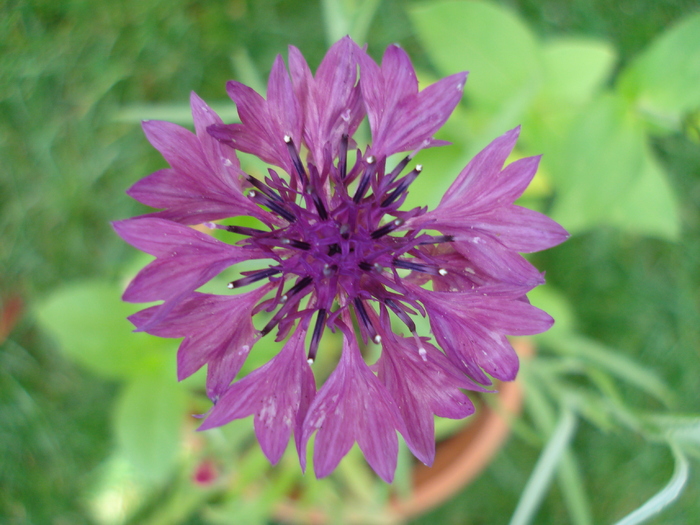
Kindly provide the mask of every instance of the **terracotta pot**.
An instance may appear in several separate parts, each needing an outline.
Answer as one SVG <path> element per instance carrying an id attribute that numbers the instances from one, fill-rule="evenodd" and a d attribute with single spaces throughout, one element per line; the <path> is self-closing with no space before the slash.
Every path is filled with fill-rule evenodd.
<path id="1" fill-rule="evenodd" d="M 498 402 L 495 409 L 483 402 L 477 405 L 476 419 L 458 433 L 437 444 L 435 461 L 431 468 L 417 462 L 413 469 L 412 491 L 407 497 L 393 499 L 388 505 L 387 511 L 383 518 L 379 518 L 380 523 L 400 523 L 409 518 L 418 516 L 438 506 L 453 496 L 472 481 L 485 469 L 507 439 L 510 432 L 510 419 L 521 412 L 523 397 L 523 390 L 520 380 L 496 384 Z M 296 508 L 290 501 L 278 506 L 276 517 L 286 523 L 300 523 L 316 525 L 324 525 L 330 521 L 321 510 Z M 534 349 L 529 339 L 519 338 L 511 342 L 522 359 L 533 355 Z M 348 515 L 348 523 L 363 523 L 358 514 L 358 521 Z"/>

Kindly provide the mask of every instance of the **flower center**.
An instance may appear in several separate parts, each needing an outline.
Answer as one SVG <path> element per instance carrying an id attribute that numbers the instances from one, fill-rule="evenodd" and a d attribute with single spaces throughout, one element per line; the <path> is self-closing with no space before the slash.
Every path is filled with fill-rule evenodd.
<path id="1" fill-rule="evenodd" d="M 225 227 L 230 231 L 249 237 L 240 243 L 267 251 L 276 264 L 253 272 L 229 284 L 229 288 L 237 288 L 265 279 L 278 284 L 278 290 L 267 309 L 279 308 L 261 332 L 264 336 L 279 325 L 282 333 L 293 319 L 318 312 L 308 359 L 313 360 L 323 328 L 335 318 L 340 310 L 351 305 L 366 337 L 378 343 L 379 339 L 364 302 L 368 300 L 381 301 L 415 333 L 415 326 L 409 316 L 414 312 L 403 302 L 413 303 L 398 271 L 403 270 L 446 276 L 446 270 L 431 262 L 427 253 L 418 248 L 422 245 L 453 241 L 450 236 L 434 236 L 411 230 L 394 235 L 410 218 L 423 214 L 425 210 L 417 208 L 409 211 L 398 211 L 405 199 L 408 188 L 422 170 L 420 164 L 402 178 L 398 178 L 411 159 L 408 155 L 388 174 L 384 172 L 385 158 L 379 161 L 372 156 L 357 161 L 350 171 L 347 167 L 347 135 L 342 138 L 337 166 L 331 166 L 329 172 L 321 174 L 311 162 L 304 166 L 291 137 L 285 138 L 294 169 L 288 182 L 269 169 L 270 176 L 263 181 L 248 176 L 250 198 L 279 218 L 278 225 L 270 225 L 270 231 L 234 226 Z M 302 301 L 309 296 L 306 310 L 300 310 Z"/>

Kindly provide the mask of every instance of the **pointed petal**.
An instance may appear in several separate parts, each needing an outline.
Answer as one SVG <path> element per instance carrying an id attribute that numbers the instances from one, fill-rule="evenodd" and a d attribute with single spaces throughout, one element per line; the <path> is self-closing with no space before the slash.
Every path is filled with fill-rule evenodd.
<path id="1" fill-rule="evenodd" d="M 454 363 L 460 365 L 469 377 L 482 384 L 492 384 L 483 371 L 501 380 L 513 380 L 518 371 L 518 358 L 504 335 L 529 335 L 545 331 L 551 327 L 553 320 L 549 315 L 517 297 L 510 297 L 502 295 L 484 295 L 481 289 L 475 292 L 433 292 L 416 287 L 410 289 L 419 296 L 428 313 L 432 329 L 437 341 Z"/>
<path id="2" fill-rule="evenodd" d="M 378 377 L 384 383 L 394 399 L 406 424 L 406 442 L 416 457 L 426 465 L 432 465 L 435 454 L 435 441 L 433 415 L 458 419 L 471 415 L 474 411 L 474 405 L 460 389 L 484 390 L 464 377 L 456 367 L 435 347 L 424 341 L 422 349 L 418 348 L 415 339 L 397 338 L 390 333 L 384 332 L 382 336 L 383 353 L 378 363 Z"/>
<path id="3" fill-rule="evenodd" d="M 312 433 L 317 430 L 314 449 L 314 467 L 317 477 L 324 477 L 331 473 L 356 440 L 370 465 L 385 482 L 392 482 L 397 461 L 398 445 L 396 431 L 406 434 L 405 426 L 394 401 L 389 393 L 364 362 L 353 334 L 346 334 L 340 362 L 311 404 L 304 425 L 302 444 L 303 450 Z"/>
<path id="4" fill-rule="evenodd" d="M 233 420 L 255 415 L 254 423 L 256 435 L 263 451 L 272 464 L 277 464 L 285 450 L 299 413 L 303 408 L 302 392 L 313 378 L 310 367 L 306 360 L 304 345 L 305 330 L 298 330 L 285 345 L 279 354 L 268 363 L 232 385 L 212 410 L 200 430 L 204 430 L 223 425 Z"/>

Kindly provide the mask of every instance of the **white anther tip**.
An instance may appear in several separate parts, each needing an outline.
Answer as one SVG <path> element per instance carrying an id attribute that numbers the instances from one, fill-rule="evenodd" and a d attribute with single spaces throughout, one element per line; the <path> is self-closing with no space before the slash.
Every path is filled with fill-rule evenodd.
<path id="1" fill-rule="evenodd" d="M 419 172 L 421 172 L 423 170 L 423 166 L 421 164 L 417 164 L 419 165 L 416 165 L 415 170 Z"/>
<path id="2" fill-rule="evenodd" d="M 283 139 L 286 144 L 287 142 L 287 144 L 291 143 L 292 139 L 290 135 L 284 135 Z"/>
<path id="3" fill-rule="evenodd" d="M 314 359 L 312 358 L 308 358 L 307 361 L 308 364 L 311 365 L 314 363 Z"/>
<path id="4" fill-rule="evenodd" d="M 376 162 L 376 158 L 372 155 L 367 158 L 367 162 L 368 164 L 372 164 Z"/>
<path id="5" fill-rule="evenodd" d="M 251 198 L 255 198 L 257 196 L 257 192 L 253 190 L 251 190 L 248 194 L 249 197 Z"/>
<path id="6" fill-rule="evenodd" d="M 233 289 L 234 287 L 234 286 L 233 282 L 231 282 L 227 284 L 227 288 L 229 289 Z"/>
<path id="7" fill-rule="evenodd" d="M 440 268 L 438 271 L 438 273 L 442 276 L 446 276 L 448 273 L 448 271 L 443 268 Z"/>
<path id="8" fill-rule="evenodd" d="M 380 335 L 376 335 L 373 339 L 373 340 L 375 344 L 380 344 L 382 339 Z"/>

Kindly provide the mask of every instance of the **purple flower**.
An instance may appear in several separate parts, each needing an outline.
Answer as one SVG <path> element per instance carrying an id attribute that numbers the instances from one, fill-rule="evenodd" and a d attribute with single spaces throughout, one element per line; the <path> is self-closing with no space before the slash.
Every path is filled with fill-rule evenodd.
<path id="1" fill-rule="evenodd" d="M 236 81 L 226 86 L 238 109 L 241 123 L 227 125 L 194 94 L 191 99 L 196 134 L 166 122 L 144 122 L 147 137 L 171 165 L 135 184 L 128 192 L 136 199 L 163 211 L 116 223 L 114 228 L 126 241 L 156 257 L 128 286 L 123 299 L 136 302 L 164 301 L 130 317 L 137 329 L 165 337 L 184 337 L 178 353 L 179 380 L 207 365 L 207 393 L 215 403 L 201 429 L 207 429 L 252 415 L 262 449 L 273 464 L 279 460 L 293 432 L 303 469 L 306 464 L 306 444 L 315 433 L 314 468 L 319 478 L 330 474 L 356 441 L 379 477 L 391 482 L 397 461 L 398 431 L 419 460 L 430 465 L 435 455 L 433 416 L 465 418 L 475 410 L 463 390 L 483 391 L 493 378 L 513 380 L 519 361 L 505 335 L 535 334 L 548 329 L 553 319 L 528 303 L 525 294 L 544 280 L 541 274 L 519 254 L 552 247 L 566 239 L 568 233 L 544 215 L 513 205 L 537 170 L 538 156 L 504 164 L 515 144 L 520 129 L 511 130 L 492 142 L 461 172 L 436 209 L 401 209 L 411 184 L 423 169 L 412 160 L 421 149 L 445 144 L 434 137 L 460 100 L 467 73 L 452 75 L 420 91 L 409 57 L 397 46 L 389 46 L 380 66 L 348 37 L 333 45 L 314 76 L 298 49 L 289 47 L 289 75 L 280 56 L 273 65 L 265 98 Z M 343 350 L 337 367 L 317 391 L 312 367 L 325 329 L 342 332 Z M 283 345 L 279 354 L 262 367 L 237 380 L 241 367 L 257 341 L 274 331 Z M 227 285 L 234 294 L 208 295 L 196 290 L 223 270 L 245 260 L 260 264 Z M 227 244 L 186 226 L 245 215 L 257 218 L 264 228 L 206 223 L 237 235 Z M 235 151 L 251 154 L 274 166 L 263 179 L 242 170 Z M 371 144 L 361 148 L 352 137 L 366 115 L 372 136 Z M 365 361 L 361 343 L 382 345 L 381 357 L 371 368 Z M 417 332 L 414 316 L 428 315 L 435 341 Z M 403 152 L 408 154 L 397 162 L 388 157 Z"/>

